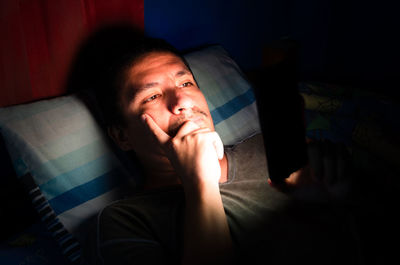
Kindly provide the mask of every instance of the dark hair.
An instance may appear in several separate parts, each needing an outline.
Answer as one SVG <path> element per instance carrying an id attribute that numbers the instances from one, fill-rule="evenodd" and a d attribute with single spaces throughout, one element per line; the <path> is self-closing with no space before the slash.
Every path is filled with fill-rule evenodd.
<path id="1" fill-rule="evenodd" d="M 131 68 L 137 60 L 146 54 L 153 52 L 169 52 L 181 58 L 185 65 L 190 69 L 182 54 L 174 47 L 164 40 L 160 39 L 143 36 L 132 36 L 126 43 L 118 44 L 107 51 L 109 56 L 114 57 L 110 61 L 108 66 L 105 70 L 104 76 L 99 78 L 103 80 L 95 90 L 97 101 L 101 110 L 103 119 L 106 127 L 117 125 L 123 126 L 125 122 L 121 106 L 120 93 L 127 69 Z"/>

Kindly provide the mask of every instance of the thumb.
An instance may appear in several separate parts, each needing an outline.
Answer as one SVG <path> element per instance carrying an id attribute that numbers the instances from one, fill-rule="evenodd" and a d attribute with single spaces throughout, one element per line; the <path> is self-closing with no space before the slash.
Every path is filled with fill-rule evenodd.
<path id="1" fill-rule="evenodd" d="M 223 160 L 222 159 L 224 155 L 224 148 L 223 143 L 218 133 L 217 132 L 213 132 L 214 137 L 213 144 L 217 154 L 219 160 Z"/>
<path id="2" fill-rule="evenodd" d="M 170 136 L 161 129 L 151 116 L 147 114 L 143 114 L 141 117 L 145 125 L 150 132 L 156 139 L 159 143 L 163 145 L 167 143 L 170 139 Z"/>

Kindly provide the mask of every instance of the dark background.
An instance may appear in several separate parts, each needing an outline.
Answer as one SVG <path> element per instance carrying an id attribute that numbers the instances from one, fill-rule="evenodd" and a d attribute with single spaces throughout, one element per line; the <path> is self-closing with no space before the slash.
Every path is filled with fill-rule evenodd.
<path id="1" fill-rule="evenodd" d="M 352 85 L 381 93 L 398 99 L 400 95 L 397 77 L 399 76 L 400 42 L 397 36 L 400 25 L 396 1 L 306 0 L 251 0 L 247 1 L 235 0 L 217 0 L 172 1 L 154 0 L 145 2 L 145 30 L 149 35 L 165 38 L 178 47 L 183 49 L 207 43 L 220 43 L 227 49 L 244 70 L 254 69 L 261 65 L 263 49 L 280 39 L 292 39 L 299 43 L 299 78 L 303 80 L 324 81 L 340 84 Z"/>

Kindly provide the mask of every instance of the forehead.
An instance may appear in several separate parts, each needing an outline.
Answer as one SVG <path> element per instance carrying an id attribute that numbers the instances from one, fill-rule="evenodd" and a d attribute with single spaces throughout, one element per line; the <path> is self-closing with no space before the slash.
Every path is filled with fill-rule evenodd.
<path id="1" fill-rule="evenodd" d="M 188 68 L 179 56 L 169 52 L 151 52 L 144 55 L 138 59 L 134 63 L 128 70 L 128 81 L 138 83 L 147 81 L 153 77 L 157 77 L 158 75 L 173 74 L 178 71 L 184 71 L 190 73 Z"/>

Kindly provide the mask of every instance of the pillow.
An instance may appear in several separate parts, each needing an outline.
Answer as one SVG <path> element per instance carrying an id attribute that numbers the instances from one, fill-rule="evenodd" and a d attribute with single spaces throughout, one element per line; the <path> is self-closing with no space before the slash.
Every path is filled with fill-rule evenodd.
<path id="1" fill-rule="evenodd" d="M 238 66 L 228 54 L 221 46 L 216 45 L 194 52 L 189 53 L 185 57 L 188 62 L 197 82 L 205 97 L 212 115 L 215 127 L 225 145 L 232 145 L 260 131 L 260 129 L 255 99 L 252 87 L 247 81 Z"/>
<path id="2" fill-rule="evenodd" d="M 96 122 L 86 103 L 93 98 L 89 92 L 74 94 L 0 109 L 0 128 L 18 177 L 32 176 L 34 185 L 29 188 L 38 211 L 45 207 L 54 220 L 48 224 L 52 228 L 61 225 L 81 242 L 85 236 L 83 224 L 107 204 L 126 195 L 128 191 L 132 191 L 140 179 L 136 167 L 127 167 L 122 154 L 113 147 Z M 207 48 L 189 53 L 185 56 L 208 103 L 217 131 L 225 145 L 232 145 L 260 131 L 255 98 L 251 87 L 236 64 L 221 46 L 211 46 Z M 42 201 L 40 205 L 36 205 L 39 197 Z M 79 258 L 75 252 L 73 259 Z"/>

